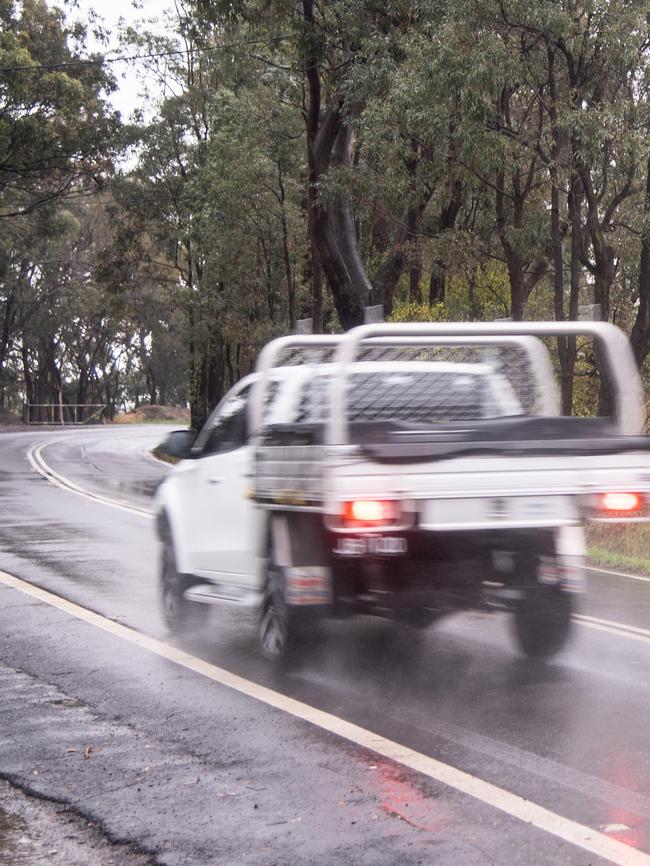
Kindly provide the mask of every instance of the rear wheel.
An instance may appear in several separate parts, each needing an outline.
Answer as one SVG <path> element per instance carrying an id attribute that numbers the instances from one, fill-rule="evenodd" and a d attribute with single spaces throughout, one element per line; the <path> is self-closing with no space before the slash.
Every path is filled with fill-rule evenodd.
<path id="1" fill-rule="evenodd" d="M 514 611 L 514 625 L 516 637 L 520 647 L 529 658 L 547 659 L 559 652 L 567 642 L 571 629 L 571 619 L 574 603 L 574 596 L 557 586 L 552 586 L 535 584 L 527 587 L 524 596 L 518 603 Z"/>
<path id="2" fill-rule="evenodd" d="M 268 659 L 277 663 L 291 662 L 296 656 L 296 650 L 306 648 L 308 644 L 308 637 L 311 636 L 319 618 L 319 614 L 314 608 L 290 605 L 287 601 L 286 584 L 286 577 L 284 569 L 275 563 L 272 554 L 267 565 L 266 583 L 260 620 L 259 633 L 262 652 Z"/>
<path id="3" fill-rule="evenodd" d="M 281 569 L 270 561 L 267 570 L 266 584 L 260 622 L 260 641 L 263 654 L 270 659 L 278 661 L 288 658 L 295 643 L 296 618 L 286 600 L 284 576 Z"/>
<path id="4" fill-rule="evenodd" d="M 162 616 L 166 626 L 173 632 L 184 632 L 193 627 L 199 627 L 207 617 L 208 612 L 207 605 L 190 601 L 184 597 L 184 591 L 197 581 L 184 575 L 179 574 L 176 568 L 175 553 L 171 541 L 166 540 L 163 544 L 160 578 L 160 600 Z"/>

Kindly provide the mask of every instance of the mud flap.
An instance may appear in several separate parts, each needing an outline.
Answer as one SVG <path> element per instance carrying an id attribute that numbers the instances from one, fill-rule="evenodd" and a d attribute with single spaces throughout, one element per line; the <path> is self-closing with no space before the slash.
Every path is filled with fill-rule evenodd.
<path id="1" fill-rule="evenodd" d="M 325 544 L 324 532 L 320 515 L 294 513 L 296 514 L 275 514 L 271 520 L 271 534 L 274 560 L 276 565 L 281 568 L 284 576 L 286 602 L 293 606 L 329 606 L 332 602 L 332 570 L 328 562 L 328 555 Z"/>
<path id="2" fill-rule="evenodd" d="M 554 534 L 555 552 L 555 561 L 550 569 L 550 574 L 540 565 L 538 572 L 538 583 L 553 583 L 559 586 L 563 591 L 580 594 L 584 592 L 586 588 L 585 566 L 586 552 L 586 542 L 583 528 L 579 526 L 564 526 L 556 529 Z"/>

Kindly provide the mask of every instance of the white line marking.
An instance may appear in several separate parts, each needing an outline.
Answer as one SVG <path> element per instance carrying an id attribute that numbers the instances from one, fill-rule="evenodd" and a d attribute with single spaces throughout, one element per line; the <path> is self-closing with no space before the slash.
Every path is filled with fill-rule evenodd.
<path id="1" fill-rule="evenodd" d="M 155 519 L 155 514 L 150 510 L 87 491 L 79 486 L 69 479 L 59 474 L 48 465 L 42 455 L 43 449 L 54 442 L 50 441 L 33 446 L 27 451 L 27 458 L 35 471 L 54 485 L 66 491 L 74 493 L 94 502 L 98 502 L 107 506 L 139 515 L 151 519 Z"/>
<path id="2" fill-rule="evenodd" d="M 650 577 L 601 568 L 596 567 L 586 566 L 586 570 L 605 574 L 637 581 L 650 583 Z"/>
<path id="3" fill-rule="evenodd" d="M 643 642 L 650 643 L 650 630 L 615 622 L 578 614 L 574 614 L 573 619 L 580 625 L 626 638 Z"/>
<path id="4" fill-rule="evenodd" d="M 650 866 L 650 855 L 609 837 L 595 829 L 571 820 L 475 776 L 390 740 L 343 719 L 238 676 L 175 647 L 131 629 L 40 588 L 0 571 L 0 583 L 28 595 L 86 623 L 131 643 L 211 680 L 311 724 L 418 772 L 567 842 L 619 866 Z"/>

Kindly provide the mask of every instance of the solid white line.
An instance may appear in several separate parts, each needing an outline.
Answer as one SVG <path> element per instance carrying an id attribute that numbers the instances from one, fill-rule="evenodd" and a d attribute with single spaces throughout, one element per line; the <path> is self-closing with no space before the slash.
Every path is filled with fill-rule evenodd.
<path id="1" fill-rule="evenodd" d="M 590 566 L 586 566 L 586 570 L 590 571 L 638 581 L 650 583 L 650 577 L 612 570 Z"/>
<path id="2" fill-rule="evenodd" d="M 650 643 L 650 630 L 645 629 L 633 626 L 579 614 L 575 614 L 572 618 L 580 625 L 626 638 L 643 642 Z"/>
<path id="3" fill-rule="evenodd" d="M 69 479 L 59 474 L 48 465 L 42 454 L 43 449 L 54 442 L 48 441 L 31 447 L 27 453 L 27 459 L 37 473 L 59 488 L 74 493 L 94 502 L 98 502 L 104 505 L 151 519 L 155 518 L 154 513 L 150 510 L 133 505 L 85 490 Z"/>
<path id="4" fill-rule="evenodd" d="M 650 866 L 650 855 L 605 835 L 597 830 L 573 821 L 484 780 L 372 732 L 343 719 L 238 676 L 175 647 L 136 631 L 8 574 L 0 571 L 0 583 L 56 608 L 75 618 L 131 643 L 222 685 L 307 722 L 431 778 L 537 828 L 619 866 Z"/>

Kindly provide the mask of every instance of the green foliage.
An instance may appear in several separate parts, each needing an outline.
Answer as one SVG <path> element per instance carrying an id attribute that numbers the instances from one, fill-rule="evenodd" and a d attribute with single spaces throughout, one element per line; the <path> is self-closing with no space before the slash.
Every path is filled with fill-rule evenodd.
<path id="1" fill-rule="evenodd" d="M 648 524 L 591 524 L 587 530 L 588 555 L 593 563 L 606 567 L 640 573 L 650 574 L 650 529 Z"/>
<path id="2" fill-rule="evenodd" d="M 393 323 L 402 322 L 437 322 L 448 321 L 448 312 L 442 304 L 436 304 L 432 305 L 409 302 L 398 302 L 395 306 L 393 311 L 388 321 Z"/>
<path id="3" fill-rule="evenodd" d="M 88 376 L 98 383 L 121 335 L 92 279 L 93 265 L 85 257 L 94 233 L 88 218 L 99 218 L 96 210 L 80 202 L 105 188 L 111 177 L 120 133 L 119 115 L 112 111 L 105 100 L 116 84 L 96 54 L 88 64 L 85 22 L 68 20 L 60 9 L 50 8 L 43 0 L 24 0 L 20 4 L 5 0 L 0 5 L 0 223 L 3 229 L 0 235 L 0 404 L 21 405 L 23 398 L 45 402 L 75 399 L 74 392 L 90 386 Z"/>
<path id="4" fill-rule="evenodd" d="M 180 402 L 189 392 L 197 424 L 233 381 L 250 370 L 261 345 L 316 309 L 325 330 L 336 333 L 353 322 L 367 295 L 394 308 L 390 321 L 494 320 L 512 316 L 566 319 L 577 304 L 597 302 L 628 332 L 642 307 L 641 239 L 650 233 L 644 173 L 650 151 L 647 0 L 397 0 L 383 5 L 370 0 L 288 3 L 283 0 L 195 0 L 175 6 L 164 35 L 138 26 L 124 32 L 124 49 L 150 56 L 141 70 L 143 80 L 164 82 L 162 93 L 148 85 L 148 116 L 122 130 L 103 99 L 115 84 L 102 64 L 73 65 L 86 51 L 86 22 L 71 22 L 40 0 L 0 0 L 0 252 L 0 336 L 0 393 L 19 397 L 24 352 L 23 389 L 78 387 L 86 367 L 97 370 L 95 387 L 137 396 L 163 388 Z M 595 410 L 598 383 L 588 348 L 579 346 L 571 405 L 580 414 Z M 338 301 L 351 282 L 349 263 L 357 267 L 360 302 L 347 320 Z M 136 156 L 113 178 L 113 156 L 129 142 Z M 332 247 L 348 250 L 338 276 L 326 254 Z M 85 207 L 72 200 L 99 190 L 103 197 Z M 123 359 L 111 372 L 110 357 Z"/>
<path id="5" fill-rule="evenodd" d="M 459 270 L 450 277 L 445 302 L 445 306 L 451 319 L 459 321 L 469 318 L 475 320 L 491 320 L 510 317 L 509 294 L 509 280 L 507 270 L 501 261 L 491 260 L 478 265 L 470 261 L 465 269 Z"/>
<path id="6" fill-rule="evenodd" d="M 49 8 L 43 0 L 24 0 L 21 4 L 6 2 L 0 6 L 0 186 L 0 218 L 29 213 L 68 194 L 73 184 L 77 193 L 88 185 L 95 186 L 105 181 L 111 163 L 112 141 L 118 129 L 119 117 L 108 110 L 103 96 L 115 89 L 115 80 L 99 63 L 72 65 L 85 51 L 85 27 L 80 24 L 68 26 L 61 10 Z"/>

